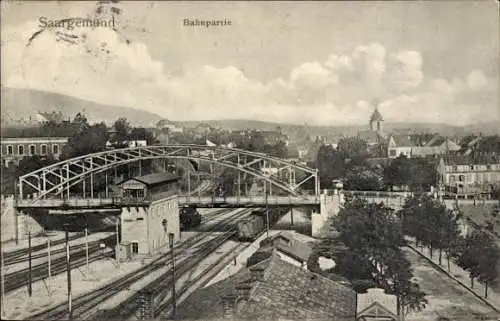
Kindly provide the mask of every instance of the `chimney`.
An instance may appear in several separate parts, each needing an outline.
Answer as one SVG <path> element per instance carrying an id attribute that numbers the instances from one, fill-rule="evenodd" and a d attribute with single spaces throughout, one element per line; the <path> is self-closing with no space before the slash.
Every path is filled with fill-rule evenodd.
<path id="1" fill-rule="evenodd" d="M 250 292 L 252 288 L 251 284 L 244 282 L 246 283 L 241 283 L 236 286 L 237 298 L 239 300 L 244 300 L 248 298 L 250 294 Z"/>
<path id="2" fill-rule="evenodd" d="M 251 282 L 253 282 L 260 281 L 260 282 L 264 281 L 264 273 L 265 269 L 262 267 L 252 267 L 250 268 L 251 276 Z"/>
<path id="3" fill-rule="evenodd" d="M 235 313 L 236 303 L 237 297 L 234 295 L 230 295 L 222 297 L 223 317 L 225 319 L 233 319 Z"/>

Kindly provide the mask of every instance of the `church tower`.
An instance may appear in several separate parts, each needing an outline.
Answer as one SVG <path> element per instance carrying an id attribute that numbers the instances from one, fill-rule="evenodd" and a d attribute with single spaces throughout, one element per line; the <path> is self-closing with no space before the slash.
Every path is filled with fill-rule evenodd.
<path id="1" fill-rule="evenodd" d="M 377 107 L 375 107 L 375 109 L 370 118 L 370 123 L 369 121 L 370 129 L 370 130 L 380 132 L 382 132 L 383 128 L 383 122 L 384 120 Z"/>

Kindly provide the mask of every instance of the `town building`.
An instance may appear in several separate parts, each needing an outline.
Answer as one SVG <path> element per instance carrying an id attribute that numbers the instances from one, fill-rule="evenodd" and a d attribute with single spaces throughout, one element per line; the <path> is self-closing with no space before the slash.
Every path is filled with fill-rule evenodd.
<path id="1" fill-rule="evenodd" d="M 3 166 L 8 167 L 14 164 L 16 167 L 24 157 L 37 155 L 42 156 L 46 156 L 50 155 L 57 159 L 59 158 L 64 148 L 68 142 L 68 138 L 64 137 L 26 137 L 21 138 L 1 138 L 1 157 Z"/>
<path id="2" fill-rule="evenodd" d="M 421 157 L 441 155 L 452 152 L 457 152 L 462 148 L 449 138 L 439 135 L 434 135 L 428 142 L 422 141 L 421 135 L 401 134 L 389 135 L 387 154 L 389 158 L 396 158 L 402 156 L 406 156 L 407 158 L 416 157 Z"/>
<path id="3" fill-rule="evenodd" d="M 312 248 L 305 243 L 299 241 L 290 233 L 286 232 L 282 232 L 275 235 L 268 240 L 264 241 L 259 249 L 256 253 L 261 256 L 266 257 L 270 257 L 274 253 L 281 259 L 293 265 L 307 270 L 308 268 L 307 264 L 313 252 Z"/>
<path id="4" fill-rule="evenodd" d="M 278 127 L 279 128 L 275 131 L 265 131 L 261 130 L 257 133 L 264 139 L 264 143 L 267 144 L 271 145 L 275 145 L 279 143 L 286 143 L 284 144 L 288 146 L 288 136 L 282 133 L 281 129 Z"/>
<path id="5" fill-rule="evenodd" d="M 490 193 L 500 185 L 500 155 L 477 155 L 473 156 L 469 155 L 462 155 L 456 153 L 445 155 L 441 157 L 437 168 L 439 175 L 439 182 L 446 192 L 462 194 Z"/>
<path id="6" fill-rule="evenodd" d="M 227 278 L 203 288 L 197 290 L 177 307 L 177 317 L 181 319 L 227 319 L 276 320 L 282 319 L 293 320 L 323 320 L 354 321 L 356 310 L 356 292 L 347 286 L 297 266 L 282 259 L 278 253 L 274 252 L 270 257 L 253 265 L 243 269 Z"/>
<path id="7" fill-rule="evenodd" d="M 134 256 L 143 256 L 152 254 L 158 249 L 168 244 L 169 240 L 168 235 L 172 233 L 176 242 L 180 239 L 180 229 L 179 212 L 177 196 L 178 192 L 178 181 L 179 177 L 170 173 L 165 172 L 145 175 L 128 179 L 118 184 L 119 191 L 123 204 L 127 205 L 122 208 L 121 219 L 121 236 L 120 257 L 125 257 L 130 258 Z"/>
<path id="8" fill-rule="evenodd" d="M 397 321 L 401 319 L 397 315 L 397 296 L 386 294 L 383 289 L 375 288 L 367 289 L 367 293 L 358 294 L 357 305 L 357 312 L 356 321 L 366 321 L 370 320 L 377 321 Z"/>
<path id="9" fill-rule="evenodd" d="M 213 127 L 206 123 L 201 123 L 196 126 L 196 127 L 192 129 L 193 135 L 194 133 L 195 138 L 201 138 L 205 137 L 205 138 L 207 137 L 205 136 L 215 129 Z"/>
<path id="10" fill-rule="evenodd" d="M 173 122 L 169 120 L 165 119 L 161 119 L 163 120 L 158 121 L 156 125 L 156 130 L 161 133 L 182 133 L 183 131 L 183 127 L 179 126 Z"/>

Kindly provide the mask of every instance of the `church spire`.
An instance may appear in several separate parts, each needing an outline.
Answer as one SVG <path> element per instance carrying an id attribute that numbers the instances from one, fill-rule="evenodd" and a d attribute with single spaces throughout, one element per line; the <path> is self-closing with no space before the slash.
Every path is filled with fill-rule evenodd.
<path id="1" fill-rule="evenodd" d="M 375 108 L 370 118 L 370 123 L 369 121 L 370 128 L 371 130 L 382 131 L 382 124 L 384 120 L 380 112 L 379 112 L 377 103 L 375 101 Z M 375 126 L 373 125 L 376 125 L 376 129 L 374 128 Z"/>

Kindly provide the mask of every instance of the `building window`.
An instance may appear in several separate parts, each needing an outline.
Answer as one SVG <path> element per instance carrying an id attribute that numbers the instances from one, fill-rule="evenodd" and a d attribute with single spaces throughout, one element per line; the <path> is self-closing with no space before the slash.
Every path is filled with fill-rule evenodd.
<path id="1" fill-rule="evenodd" d="M 465 175 L 459 175 L 459 180 L 460 182 L 464 182 L 465 180 Z"/>
<path id="2" fill-rule="evenodd" d="M 474 165 L 470 165 L 470 170 L 474 170 Z"/>
<path id="3" fill-rule="evenodd" d="M 135 242 L 130 243 L 132 244 L 132 253 L 137 254 L 138 252 L 138 244 L 139 243 Z"/>
<path id="4" fill-rule="evenodd" d="M 145 219 L 143 217 L 140 217 L 136 218 L 136 221 L 142 221 Z"/>
<path id="5" fill-rule="evenodd" d="M 391 149 L 389 153 L 390 153 L 390 156 L 394 157 L 398 154 L 396 154 L 396 150 L 392 149 Z"/>
<path id="6" fill-rule="evenodd" d="M 450 183 L 454 183 L 456 179 L 455 175 L 450 175 L 449 179 Z"/>
<path id="7" fill-rule="evenodd" d="M 7 148 L 7 153 L 8 155 L 12 155 L 13 153 L 13 147 L 12 145 L 8 145 Z"/>
<path id="8" fill-rule="evenodd" d="M 488 164 L 487 166 L 487 170 L 491 170 L 492 168 L 491 164 Z"/>
<path id="9" fill-rule="evenodd" d="M 47 145 L 43 144 L 42 146 L 41 144 L 41 155 L 46 155 L 47 153 Z"/>
<path id="10" fill-rule="evenodd" d="M 458 170 L 457 166 L 453 166 L 452 169 L 453 172 L 456 172 Z"/>
<path id="11" fill-rule="evenodd" d="M 23 145 L 19 145 L 18 148 L 18 155 L 24 155 L 24 147 Z"/>
<path id="12" fill-rule="evenodd" d="M 30 145 L 29 147 L 29 151 L 30 155 L 35 155 L 35 145 Z"/>
<path id="13" fill-rule="evenodd" d="M 59 146 L 56 144 L 55 143 L 52 147 L 53 154 L 59 154 Z"/>

